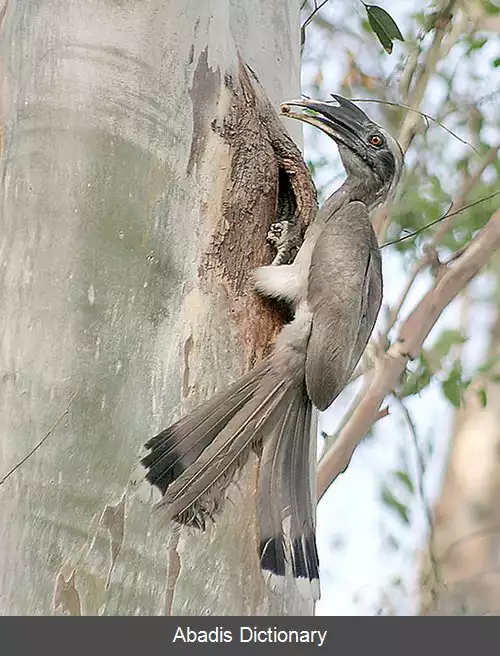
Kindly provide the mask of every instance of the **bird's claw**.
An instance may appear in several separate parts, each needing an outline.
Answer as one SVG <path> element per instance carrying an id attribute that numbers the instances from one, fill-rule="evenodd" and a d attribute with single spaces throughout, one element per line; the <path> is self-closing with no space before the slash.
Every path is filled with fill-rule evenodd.
<path id="1" fill-rule="evenodd" d="M 267 235 L 267 239 L 268 243 L 278 249 L 289 232 L 290 228 L 290 222 L 285 220 L 271 224 Z"/>
<path id="2" fill-rule="evenodd" d="M 274 259 L 271 265 L 277 265 L 291 263 L 295 257 L 298 249 L 300 239 L 296 225 L 289 221 L 283 220 L 271 224 L 267 236 L 267 242 L 277 251 Z"/>

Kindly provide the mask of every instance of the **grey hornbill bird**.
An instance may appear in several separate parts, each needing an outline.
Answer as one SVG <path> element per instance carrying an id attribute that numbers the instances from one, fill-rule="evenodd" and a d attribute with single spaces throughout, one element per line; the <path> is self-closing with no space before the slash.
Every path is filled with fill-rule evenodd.
<path id="1" fill-rule="evenodd" d="M 158 505 L 164 507 L 168 518 L 184 524 L 205 528 L 205 520 L 217 511 L 231 478 L 252 447 L 261 449 L 258 489 L 258 508 L 261 566 L 272 577 L 285 575 L 288 562 L 300 588 L 305 586 L 315 599 L 319 596 L 318 559 L 315 538 L 315 512 L 311 491 L 310 470 L 311 418 L 313 406 L 324 411 L 344 388 L 365 348 L 379 311 L 382 295 L 381 257 L 369 214 L 393 195 L 402 171 L 403 153 L 396 140 L 349 101 L 335 94 L 330 102 L 295 100 L 281 105 L 282 114 L 316 126 L 336 141 L 347 176 L 343 184 L 323 205 L 306 232 L 305 239 L 292 264 L 259 267 L 254 274 L 256 289 L 264 295 L 288 301 L 293 311 L 293 320 L 282 328 L 272 353 L 244 376 L 146 443 L 147 454 L 142 459 L 144 482 L 156 488 Z M 291 112 L 291 106 L 306 109 L 309 113 Z"/>

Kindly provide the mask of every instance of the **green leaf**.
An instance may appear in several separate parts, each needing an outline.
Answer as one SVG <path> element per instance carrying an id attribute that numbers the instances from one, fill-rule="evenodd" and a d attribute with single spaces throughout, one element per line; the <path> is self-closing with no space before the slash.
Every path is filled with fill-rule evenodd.
<path id="1" fill-rule="evenodd" d="M 391 39 L 387 36 L 384 30 L 380 29 L 378 24 L 373 17 L 369 14 L 368 18 L 373 31 L 375 33 L 384 49 L 388 54 L 391 54 L 393 49 L 393 43 Z"/>
<path id="2" fill-rule="evenodd" d="M 428 182 L 430 185 L 430 190 L 432 194 L 432 199 L 436 201 L 449 201 L 450 199 L 448 194 L 442 189 L 441 181 L 438 176 L 434 175 L 428 175 Z"/>
<path id="3" fill-rule="evenodd" d="M 487 361 L 482 365 L 479 367 L 478 372 L 487 374 L 488 373 L 498 364 L 500 360 L 500 356 L 499 355 L 496 355 L 489 357 Z"/>
<path id="4" fill-rule="evenodd" d="M 460 406 L 462 394 L 460 389 L 453 383 L 448 380 L 442 384 L 442 389 L 445 396 L 452 404 L 455 408 L 459 408 Z"/>
<path id="5" fill-rule="evenodd" d="M 365 5 L 367 13 L 369 24 L 387 53 L 391 54 L 393 47 L 393 40 L 396 39 L 404 42 L 404 38 L 393 18 L 385 10 L 378 6 L 370 5 Z"/>
<path id="6" fill-rule="evenodd" d="M 477 391 L 480 403 L 482 408 L 485 408 L 487 405 L 487 393 L 485 388 L 481 388 L 477 390 Z"/>
<path id="7" fill-rule="evenodd" d="M 469 46 L 467 54 L 471 54 L 470 53 L 480 49 L 487 43 L 488 39 L 484 37 L 484 38 L 479 39 L 471 38 L 469 44 Z"/>
<path id="8" fill-rule="evenodd" d="M 420 355 L 417 369 L 412 372 L 406 372 L 404 376 L 401 392 L 401 396 L 405 397 L 420 393 L 423 389 L 429 385 L 432 373 L 425 355 L 423 351 Z"/>
<path id="9" fill-rule="evenodd" d="M 403 471 L 398 471 L 396 472 L 395 473 L 395 477 L 407 488 L 411 495 L 414 493 L 414 485 L 412 481 L 407 473 Z"/>
<path id="10" fill-rule="evenodd" d="M 498 15 L 500 12 L 500 5 L 496 4 L 490 0 L 483 0 L 482 4 L 487 14 L 492 15 Z"/>
<path id="11" fill-rule="evenodd" d="M 492 64 L 494 68 L 498 68 L 500 65 L 500 57 L 498 57 L 493 60 Z"/>
<path id="12" fill-rule="evenodd" d="M 446 357 L 453 346 L 463 344 L 466 340 L 466 339 L 459 330 L 453 330 L 449 329 L 443 331 L 433 348 L 434 353 L 440 358 Z"/>
<path id="13" fill-rule="evenodd" d="M 382 491 L 382 501 L 389 507 L 394 510 L 403 521 L 404 523 L 408 524 L 410 523 L 409 518 L 408 509 L 406 505 L 397 500 L 389 488 L 384 484 Z"/>
<path id="14" fill-rule="evenodd" d="M 471 156 L 467 155 L 457 161 L 456 166 L 457 170 L 461 171 L 465 171 L 467 170 L 470 163 L 470 157 Z"/>
<path id="15" fill-rule="evenodd" d="M 412 396 L 413 395 L 418 394 L 430 384 L 431 377 L 429 372 L 418 371 L 409 375 L 406 379 L 404 383 L 400 394 L 404 397 Z"/>
<path id="16" fill-rule="evenodd" d="M 467 385 L 462 379 L 462 369 L 460 361 L 458 359 L 454 364 L 447 380 L 442 383 L 442 389 L 445 396 L 452 404 L 456 408 L 460 407 L 463 393 Z"/>

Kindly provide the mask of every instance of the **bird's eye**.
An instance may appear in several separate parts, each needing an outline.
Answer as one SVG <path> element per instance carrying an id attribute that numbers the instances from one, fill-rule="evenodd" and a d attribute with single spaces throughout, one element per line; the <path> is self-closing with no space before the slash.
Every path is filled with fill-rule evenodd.
<path id="1" fill-rule="evenodd" d="M 373 146 L 374 146 L 378 148 L 384 145 L 384 138 L 379 134 L 374 134 L 369 137 L 369 143 Z"/>

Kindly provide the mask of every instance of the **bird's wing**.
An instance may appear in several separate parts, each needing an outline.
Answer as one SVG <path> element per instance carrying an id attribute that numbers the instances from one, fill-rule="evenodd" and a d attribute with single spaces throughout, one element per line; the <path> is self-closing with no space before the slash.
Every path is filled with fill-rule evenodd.
<path id="1" fill-rule="evenodd" d="M 310 270 L 307 303 L 313 315 L 311 333 L 307 349 L 306 366 L 306 379 L 307 391 L 315 406 L 322 410 L 326 409 L 342 390 L 363 353 L 377 317 L 381 302 L 382 290 L 381 257 L 365 204 L 356 201 L 346 205 L 327 221 L 313 251 Z"/>

